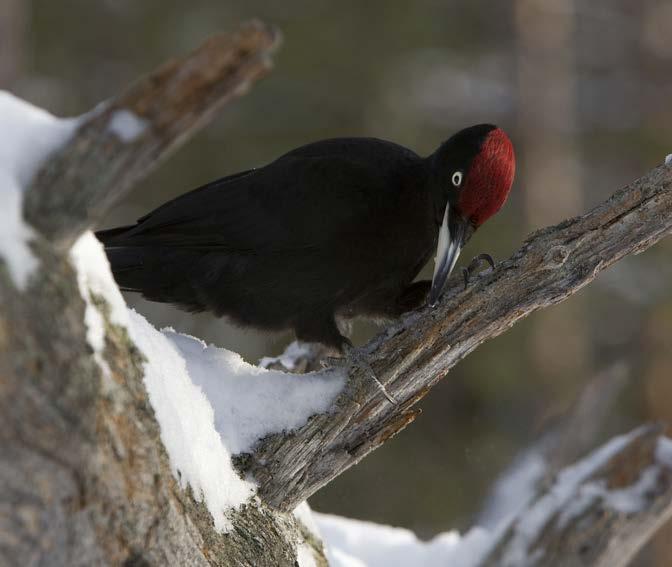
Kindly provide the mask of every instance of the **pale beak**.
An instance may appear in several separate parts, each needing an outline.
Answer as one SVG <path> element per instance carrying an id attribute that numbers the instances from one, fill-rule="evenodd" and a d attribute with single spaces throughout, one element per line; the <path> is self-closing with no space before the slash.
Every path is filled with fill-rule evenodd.
<path id="1" fill-rule="evenodd" d="M 433 278 L 428 303 L 433 308 L 438 302 L 446 282 L 456 263 L 462 248 L 473 232 L 471 225 L 457 213 L 451 213 L 450 204 L 447 204 L 440 229 Z"/>

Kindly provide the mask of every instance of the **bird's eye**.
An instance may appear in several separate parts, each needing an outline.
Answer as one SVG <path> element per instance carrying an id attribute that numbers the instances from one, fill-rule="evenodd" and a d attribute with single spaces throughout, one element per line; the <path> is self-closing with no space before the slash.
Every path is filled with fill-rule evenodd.
<path id="1" fill-rule="evenodd" d="M 452 178 L 452 183 L 455 187 L 459 187 L 462 183 L 463 175 L 461 171 L 457 171 L 453 173 Z"/>

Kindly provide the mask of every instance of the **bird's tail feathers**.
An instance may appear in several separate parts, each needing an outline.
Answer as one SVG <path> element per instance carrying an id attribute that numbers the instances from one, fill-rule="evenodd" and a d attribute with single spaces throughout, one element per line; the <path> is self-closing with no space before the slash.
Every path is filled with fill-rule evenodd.
<path id="1" fill-rule="evenodd" d="M 125 291 L 130 291 L 141 292 L 146 288 L 147 284 L 146 280 L 148 276 L 147 270 L 144 269 L 144 249 L 136 247 L 111 247 L 106 249 L 106 252 L 114 278 L 121 289 Z"/>
<path id="2" fill-rule="evenodd" d="M 95 232 L 95 237 L 107 247 L 115 245 L 115 241 L 120 239 L 120 237 L 126 234 L 130 229 L 134 228 L 135 225 L 128 225 L 115 228 L 102 230 Z"/>

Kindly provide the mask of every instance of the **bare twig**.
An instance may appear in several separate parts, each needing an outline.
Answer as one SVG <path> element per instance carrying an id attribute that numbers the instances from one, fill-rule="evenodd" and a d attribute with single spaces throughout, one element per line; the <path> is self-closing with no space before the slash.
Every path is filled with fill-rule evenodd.
<path id="1" fill-rule="evenodd" d="M 223 34 L 212 37 L 194 52 L 182 58 L 173 59 L 85 117 L 71 141 L 53 156 L 35 178 L 25 197 L 25 215 L 28 221 L 60 249 L 68 249 L 76 237 L 103 215 L 121 196 L 202 126 L 230 99 L 245 92 L 251 83 L 266 74 L 270 67 L 270 54 L 278 43 L 279 34 L 275 29 L 258 22 L 251 22 L 232 34 Z"/>
<path id="2" fill-rule="evenodd" d="M 512 257 L 463 292 L 461 278 L 454 278 L 439 307 L 414 313 L 393 325 L 364 347 L 363 351 L 376 374 L 400 404 L 392 405 L 383 397 L 365 370 L 352 366 L 345 389 L 330 413 L 313 417 L 305 426 L 292 434 L 276 435 L 263 440 L 245 463 L 260 484 L 260 495 L 268 502 L 282 509 L 291 509 L 411 422 L 417 416 L 413 406 L 456 364 L 486 340 L 497 336 L 534 311 L 562 301 L 589 283 L 603 270 L 628 254 L 642 252 L 672 231 L 672 167 L 661 166 L 616 193 L 609 199 L 586 214 L 533 233 Z"/>

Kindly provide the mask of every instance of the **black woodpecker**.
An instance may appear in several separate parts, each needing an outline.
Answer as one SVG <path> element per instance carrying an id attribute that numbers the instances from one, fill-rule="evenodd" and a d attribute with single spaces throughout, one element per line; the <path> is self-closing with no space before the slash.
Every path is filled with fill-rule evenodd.
<path id="1" fill-rule="evenodd" d="M 514 178 L 515 162 L 513 146 L 503 130 L 487 123 L 460 130 L 426 158 L 394 143 L 372 138 L 345 138 L 320 141 L 292 150 L 266 166 L 225 177 L 169 201 L 131 225 L 97 232 L 97 236 L 104 244 L 115 279 L 123 290 L 138 292 L 149 300 L 173 304 L 190 312 L 208 311 L 243 326 L 266 330 L 293 330 L 299 340 L 321 343 L 343 352 L 350 344 L 337 327 L 337 320 L 357 317 L 394 318 L 425 303 L 436 304 L 460 252 L 475 230 L 503 206 Z M 434 253 L 436 257 L 433 281 L 413 281 Z"/>

